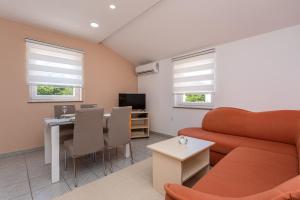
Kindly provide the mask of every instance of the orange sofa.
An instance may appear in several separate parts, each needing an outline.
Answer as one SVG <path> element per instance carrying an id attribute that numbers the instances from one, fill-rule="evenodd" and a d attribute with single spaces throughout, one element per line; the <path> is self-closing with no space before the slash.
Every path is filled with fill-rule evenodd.
<path id="1" fill-rule="evenodd" d="M 233 108 L 217 108 L 207 113 L 202 122 L 202 128 L 186 128 L 179 131 L 179 135 L 184 135 L 216 142 L 210 151 L 212 169 L 191 188 L 175 184 L 169 183 L 165 185 L 166 195 L 166 200 L 255 200 L 289 200 L 300 199 L 300 123 L 300 111 L 284 110 L 280 111 L 258 112 L 254 112 Z"/>

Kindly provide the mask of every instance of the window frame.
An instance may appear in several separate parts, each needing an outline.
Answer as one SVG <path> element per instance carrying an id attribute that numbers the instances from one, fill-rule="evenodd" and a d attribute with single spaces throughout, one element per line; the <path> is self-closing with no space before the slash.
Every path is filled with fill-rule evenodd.
<path id="1" fill-rule="evenodd" d="M 78 88 L 74 87 L 73 88 L 75 94 L 73 95 L 37 95 L 37 87 L 39 86 L 33 85 L 29 85 L 29 102 L 33 103 L 36 102 L 81 102 L 83 101 L 82 96 L 82 88 Z"/>
<path id="2" fill-rule="evenodd" d="M 214 105 L 214 98 L 215 94 L 213 93 L 184 93 L 180 94 L 174 94 L 174 108 L 186 108 L 203 109 L 213 109 Z M 184 102 L 184 95 L 186 95 L 187 94 L 205 94 L 203 95 L 211 94 L 211 102 L 207 103 L 203 102 L 197 102 L 199 103 L 194 102 L 192 103 Z"/>
<path id="3" fill-rule="evenodd" d="M 85 52 L 83 50 L 79 49 L 70 48 L 54 44 L 43 42 L 29 38 L 25 38 L 26 50 L 26 63 L 28 94 L 28 103 L 41 102 L 83 102 L 83 97 L 84 65 L 84 56 Z M 29 51 L 30 48 L 35 48 L 45 50 L 43 51 L 52 51 L 51 49 L 57 49 L 53 52 L 60 54 L 66 54 L 70 56 L 76 57 L 76 61 L 80 55 L 81 78 L 82 82 L 79 86 L 75 84 L 72 86 L 64 85 L 60 85 L 52 82 L 48 84 L 46 82 L 42 82 L 30 83 L 28 78 L 29 74 L 29 60 L 31 59 Z M 37 95 L 38 90 L 38 86 L 42 86 L 65 87 L 72 87 L 74 92 L 73 91 L 73 95 Z M 75 65 L 78 63 L 63 63 L 61 64 L 68 65 Z M 81 54 L 79 55 L 69 54 L 70 51 L 76 54 Z M 63 72 L 56 72 L 58 71 L 53 72 L 49 71 L 52 73 L 65 73 Z M 42 46 L 43 48 L 32 46 L 33 45 Z M 43 54 L 41 55 L 49 56 L 48 54 Z M 51 57 L 55 57 L 57 56 L 49 55 Z M 48 62 L 56 62 L 51 60 Z M 75 75 L 72 72 L 71 75 Z M 65 57 L 62 58 L 65 59 Z M 51 48 L 49 49 L 46 48 Z M 33 58 L 36 59 L 38 58 Z M 71 58 L 66 58 L 69 59 Z M 41 64 L 36 64 L 39 65 Z"/>

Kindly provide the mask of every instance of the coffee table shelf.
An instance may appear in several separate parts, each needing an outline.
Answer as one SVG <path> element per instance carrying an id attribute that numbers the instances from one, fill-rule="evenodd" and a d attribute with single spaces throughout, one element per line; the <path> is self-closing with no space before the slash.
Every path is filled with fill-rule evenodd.
<path id="1" fill-rule="evenodd" d="M 211 146 L 215 144 L 214 142 L 188 137 L 187 136 L 188 142 L 187 144 L 179 144 L 178 139 L 180 137 L 175 137 L 164 141 L 149 145 L 147 147 L 152 150 L 153 174 L 153 186 L 156 190 L 162 194 L 164 194 L 164 185 L 167 183 L 174 183 L 181 184 L 190 178 L 197 173 L 204 169 L 209 167 L 209 150 Z"/>

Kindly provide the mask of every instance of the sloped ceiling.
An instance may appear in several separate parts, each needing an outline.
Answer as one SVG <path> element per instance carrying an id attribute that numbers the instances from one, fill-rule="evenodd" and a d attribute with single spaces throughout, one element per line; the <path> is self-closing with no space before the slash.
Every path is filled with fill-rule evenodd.
<path id="1" fill-rule="evenodd" d="M 189 51 L 208 47 L 256 35 L 294 25 L 300 24 L 300 0 L 88 0 L 0 0 L 0 17 L 16 20 L 44 27 L 85 38 L 94 42 L 101 42 L 137 65 L 177 55 Z M 93 29 L 88 25 L 92 22 L 97 22 L 101 26 L 97 29 Z M 108 9 L 110 4 L 115 4 L 118 8 L 114 10 Z"/>
<path id="2" fill-rule="evenodd" d="M 32 24 L 77 36 L 96 42 L 100 42 L 107 37 L 114 33 L 160 1 L 161 0 L 0 0 L 0 17 L 6 18 L 27 23 Z M 95 29 L 90 27 L 90 22 L 95 22 L 99 24 L 99 28 Z M 108 7 L 113 4 L 118 8 L 112 10 Z"/>
<path id="3" fill-rule="evenodd" d="M 117 32 L 111 35 L 103 41 L 103 43 L 136 64 L 141 64 L 177 55 L 184 52 L 213 46 L 219 44 L 252 36 L 294 25 L 300 24 L 300 0 L 162 0 L 152 8 Z"/>

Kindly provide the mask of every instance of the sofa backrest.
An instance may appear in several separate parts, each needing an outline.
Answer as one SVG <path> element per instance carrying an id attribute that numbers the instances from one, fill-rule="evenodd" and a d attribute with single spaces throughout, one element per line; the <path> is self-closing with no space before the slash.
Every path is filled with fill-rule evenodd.
<path id="1" fill-rule="evenodd" d="M 300 146 L 300 144 L 297 144 L 300 133 L 300 111 L 292 110 L 283 110 L 263 112 L 252 112 L 240 109 L 223 107 L 224 108 L 218 108 L 211 111 L 206 114 L 202 122 L 202 127 L 204 130 L 234 135 L 267 140 L 291 144 Z"/>

